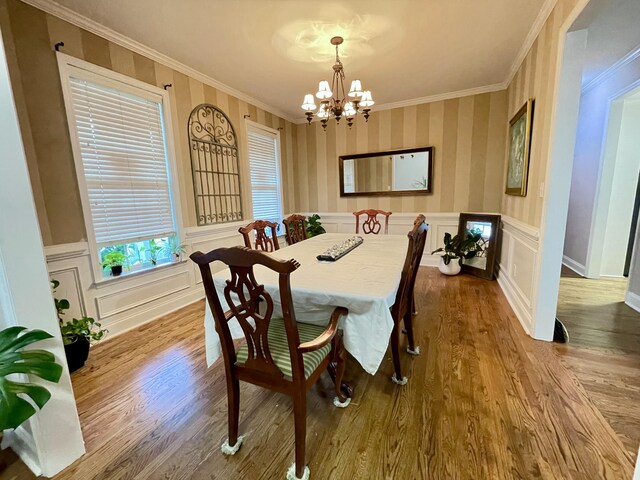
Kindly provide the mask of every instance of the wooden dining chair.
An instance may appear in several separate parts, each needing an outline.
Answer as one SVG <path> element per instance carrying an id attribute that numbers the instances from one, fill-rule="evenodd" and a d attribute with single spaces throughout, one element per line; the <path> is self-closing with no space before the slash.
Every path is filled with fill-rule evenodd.
<path id="1" fill-rule="evenodd" d="M 350 386 L 342 382 L 346 356 L 338 326 L 339 318 L 348 314 L 348 310 L 341 307 L 335 308 L 326 327 L 297 323 L 290 289 L 290 274 L 300 266 L 295 260 L 283 261 L 261 252 L 244 247 L 218 248 L 208 253 L 195 252 L 190 257 L 200 268 L 206 296 L 214 317 L 216 330 L 220 338 L 226 375 L 228 402 L 228 439 L 222 446 L 222 452 L 227 455 L 235 455 L 244 440 L 239 433 L 239 380 L 289 395 L 293 398 L 295 433 L 295 462 L 287 473 L 287 478 L 308 478 L 309 470 L 305 463 L 307 392 L 317 381 L 323 371 L 328 370 L 336 386 L 334 405 L 344 408 L 348 405 L 353 392 Z M 282 318 L 274 316 L 274 299 L 254 277 L 254 268 L 258 264 L 279 273 L 279 293 L 282 310 Z M 222 293 L 230 310 L 225 312 L 213 280 L 210 263 L 220 261 L 229 267 L 230 274 Z M 227 323 L 237 319 L 247 342 L 236 349 Z"/>
<path id="2" fill-rule="evenodd" d="M 282 220 L 285 227 L 286 238 L 288 245 L 292 245 L 301 241 L 307 239 L 306 225 L 306 217 L 303 215 L 293 214 Z"/>
<path id="3" fill-rule="evenodd" d="M 402 376 L 399 350 L 400 346 L 401 321 L 406 329 L 408 343 L 407 352 L 417 356 L 420 352 L 419 347 L 415 345 L 415 341 L 413 329 L 413 316 L 414 290 L 416 277 L 425 246 L 428 228 L 424 216 L 418 216 L 412 229 L 408 234 L 408 248 L 401 275 L 400 283 L 394 304 L 391 309 L 394 325 L 391 337 L 391 345 L 394 370 L 392 381 L 397 384 L 404 386 L 407 382 L 407 378 Z"/>
<path id="4" fill-rule="evenodd" d="M 381 215 L 385 217 L 384 229 L 384 233 L 388 235 L 388 228 L 389 218 L 392 213 L 381 210 L 371 209 L 365 209 L 353 213 L 356 218 L 356 234 L 359 234 L 360 226 L 360 215 L 366 215 L 367 217 L 362 223 L 362 230 L 363 234 L 380 234 L 383 225 L 378 221 L 377 216 Z"/>
<path id="5" fill-rule="evenodd" d="M 279 249 L 277 234 L 278 223 L 265 220 L 256 220 L 243 227 L 239 228 L 238 231 L 243 235 L 244 243 L 246 247 L 267 252 L 271 252 Z M 250 232 L 254 231 L 255 242 L 253 247 L 251 244 Z M 271 234 L 267 235 L 267 228 L 270 228 Z"/>

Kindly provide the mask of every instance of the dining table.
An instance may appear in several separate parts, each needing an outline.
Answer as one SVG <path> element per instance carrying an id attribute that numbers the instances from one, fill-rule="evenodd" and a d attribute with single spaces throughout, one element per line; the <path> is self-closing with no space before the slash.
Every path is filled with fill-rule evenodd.
<path id="1" fill-rule="evenodd" d="M 362 243 L 344 256 L 334 261 L 319 261 L 317 256 L 333 246 L 351 238 L 354 234 L 324 233 L 269 253 L 273 257 L 283 260 L 295 259 L 301 266 L 290 275 L 291 293 L 297 322 L 326 326 L 335 307 L 346 307 L 349 313 L 340 319 L 339 327 L 343 332 L 344 347 L 360 364 L 364 370 L 372 375 L 376 373 L 384 358 L 394 324 L 390 309 L 395 300 L 408 247 L 407 235 L 364 235 Z M 274 316 L 282 316 L 277 273 L 261 265 L 256 265 L 253 270 L 257 282 L 263 285 L 274 301 Z M 221 346 L 210 307 L 207 302 L 205 313 L 205 333 L 207 365 L 211 366 L 221 355 Z M 227 307 L 222 291 L 231 274 L 227 267 L 213 274 L 214 283 L 223 307 Z M 230 332 L 234 339 L 244 338 L 243 332 L 236 319 L 229 321 Z"/>

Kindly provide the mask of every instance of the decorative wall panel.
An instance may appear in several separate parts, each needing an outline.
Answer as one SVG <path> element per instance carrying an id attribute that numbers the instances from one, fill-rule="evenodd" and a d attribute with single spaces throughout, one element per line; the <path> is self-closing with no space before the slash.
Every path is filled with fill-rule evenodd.
<path id="1" fill-rule="evenodd" d="M 234 129 L 225 113 L 213 105 L 201 104 L 192 111 L 188 123 L 188 130 L 198 226 L 243 220 L 237 138 Z"/>

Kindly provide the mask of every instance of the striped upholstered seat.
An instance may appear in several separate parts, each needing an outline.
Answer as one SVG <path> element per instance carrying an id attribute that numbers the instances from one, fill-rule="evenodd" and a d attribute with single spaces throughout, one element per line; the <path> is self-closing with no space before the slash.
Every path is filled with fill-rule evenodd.
<path id="1" fill-rule="evenodd" d="M 292 370 L 289 350 L 284 322 L 282 318 L 272 318 L 269 324 L 268 339 L 268 343 L 270 352 L 276 366 L 288 377 L 292 377 Z M 323 360 L 331 351 L 331 345 L 330 343 L 320 349 L 303 354 L 305 379 L 313 373 Z M 323 333 L 326 327 L 324 327 L 301 323 L 298 323 L 298 330 L 301 343 L 313 340 Z M 238 350 L 236 355 L 237 359 L 236 364 L 244 364 L 248 357 L 248 348 L 245 343 Z"/>

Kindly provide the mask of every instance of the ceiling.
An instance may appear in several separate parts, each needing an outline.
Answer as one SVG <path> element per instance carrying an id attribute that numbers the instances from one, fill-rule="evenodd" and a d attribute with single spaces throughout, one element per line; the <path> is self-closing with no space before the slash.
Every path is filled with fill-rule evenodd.
<path id="1" fill-rule="evenodd" d="M 456 92 L 504 84 L 533 27 L 540 24 L 539 14 L 555 2 L 548 0 L 352 0 L 348 2 L 303 0 L 139 0 L 56 0 L 62 5 L 78 13 L 283 112 L 290 118 L 303 118 L 300 107 L 305 93 L 315 93 L 319 80 L 329 79 L 334 53 L 330 38 L 338 34 L 345 38 L 341 54 L 348 82 L 355 78 L 361 79 L 364 88 L 371 90 L 378 105 L 406 101 Z"/>
<path id="2" fill-rule="evenodd" d="M 638 28 L 638 20 L 640 16 L 640 0 L 591 0 L 584 9 L 571 27 L 572 31 L 584 29 L 588 29 L 586 50 L 583 71 L 583 85 L 587 85 L 616 62 L 630 52 L 640 48 L 640 28 Z"/>

